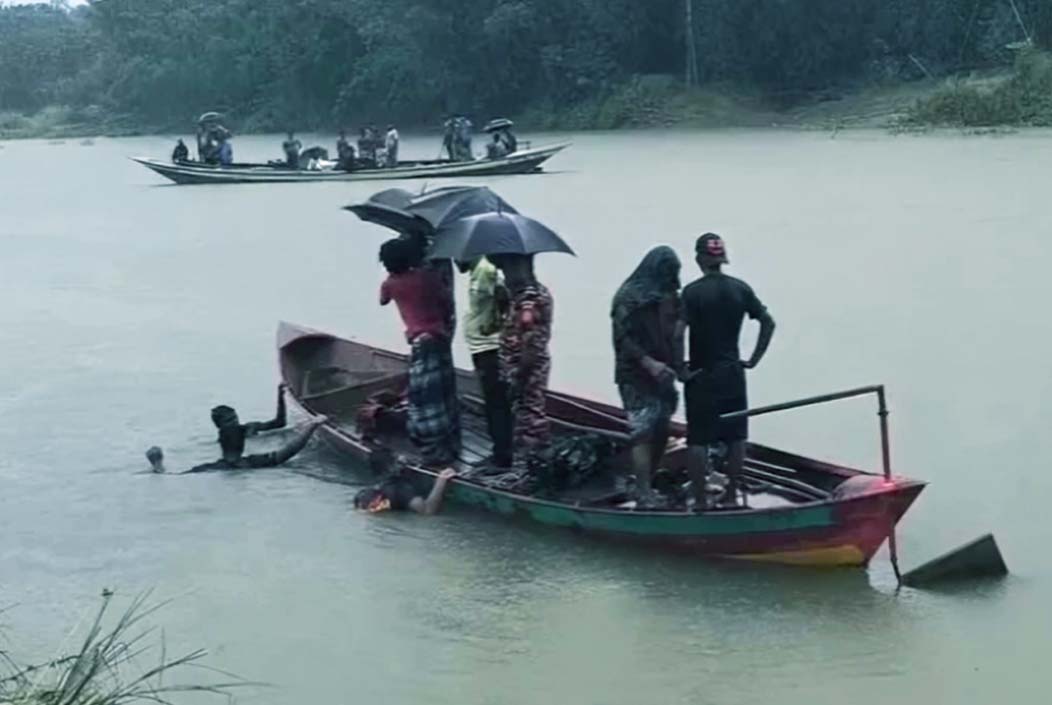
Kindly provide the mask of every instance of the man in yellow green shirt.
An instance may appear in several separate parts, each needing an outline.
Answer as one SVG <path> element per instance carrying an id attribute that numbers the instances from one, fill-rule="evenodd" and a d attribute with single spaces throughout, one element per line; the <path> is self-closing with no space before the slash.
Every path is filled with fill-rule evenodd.
<path id="1" fill-rule="evenodd" d="M 512 419 L 507 384 L 501 380 L 499 354 L 503 316 L 499 300 L 499 291 L 503 289 L 502 277 L 499 271 L 485 256 L 469 262 L 457 264 L 461 272 L 469 274 L 469 304 L 464 328 L 466 341 L 478 378 L 484 399 L 488 431 L 493 443 L 492 455 L 486 463 L 501 468 L 511 467 L 512 458 Z"/>

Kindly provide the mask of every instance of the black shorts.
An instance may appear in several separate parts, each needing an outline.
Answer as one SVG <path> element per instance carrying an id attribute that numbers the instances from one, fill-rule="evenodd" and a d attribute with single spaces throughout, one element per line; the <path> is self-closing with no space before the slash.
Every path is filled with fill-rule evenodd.
<path id="1" fill-rule="evenodd" d="M 748 436 L 748 419 L 744 417 L 732 420 L 720 420 L 720 415 L 748 408 L 744 367 L 739 363 L 727 363 L 699 373 L 686 385 L 685 394 L 688 429 L 688 444 L 693 445 L 705 445 L 717 442 L 745 441 Z"/>

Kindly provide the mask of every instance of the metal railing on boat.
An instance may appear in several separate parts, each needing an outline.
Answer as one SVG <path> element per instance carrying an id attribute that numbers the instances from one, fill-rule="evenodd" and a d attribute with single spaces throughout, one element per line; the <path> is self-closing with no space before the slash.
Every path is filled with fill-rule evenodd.
<path id="1" fill-rule="evenodd" d="M 873 394 L 877 396 L 881 438 L 883 473 L 886 480 L 891 480 L 889 435 L 887 418 L 889 413 L 886 404 L 885 390 L 883 385 L 872 385 L 853 389 L 805 398 L 787 402 L 722 414 L 720 418 L 726 420 L 757 416 L 857 397 Z"/>
<path id="2" fill-rule="evenodd" d="M 884 385 L 871 385 L 853 389 L 805 398 L 787 402 L 722 414 L 720 418 L 726 420 L 751 417 L 873 394 L 877 396 L 881 439 L 883 474 L 886 482 L 892 482 L 890 463 L 890 447 L 887 417 L 889 413 L 887 407 Z M 898 562 L 897 539 L 893 522 L 888 533 L 890 561 L 898 584 L 902 585 L 902 577 Z"/>

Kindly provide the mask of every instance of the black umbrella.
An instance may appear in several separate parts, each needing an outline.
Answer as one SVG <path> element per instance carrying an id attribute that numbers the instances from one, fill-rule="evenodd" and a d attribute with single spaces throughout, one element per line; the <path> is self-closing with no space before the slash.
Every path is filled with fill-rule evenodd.
<path id="1" fill-rule="evenodd" d="M 399 232 L 428 232 L 431 228 L 430 224 L 425 220 L 414 215 L 406 210 L 413 200 L 413 194 L 403 189 L 393 188 L 376 193 L 365 202 L 343 207 L 359 217 L 363 221 L 375 223 Z"/>
<path id="2" fill-rule="evenodd" d="M 486 187 L 474 187 L 455 186 L 438 188 L 416 195 L 402 189 L 388 189 L 373 195 L 366 202 L 345 207 L 363 220 L 376 223 L 400 232 L 422 232 L 429 236 L 459 219 L 468 216 L 494 211 L 517 213 L 515 209 L 495 193 Z"/>
<path id="3" fill-rule="evenodd" d="M 517 210 L 487 187 L 471 187 L 455 186 L 435 189 L 415 197 L 406 210 L 428 221 L 437 232 L 463 218 L 495 211 L 516 214 Z"/>
<path id="4" fill-rule="evenodd" d="M 545 252 L 560 252 L 574 255 L 573 250 L 552 230 L 538 221 L 515 213 L 492 212 L 462 218 L 443 228 L 437 235 L 429 254 L 432 259 L 453 259 L 459 261 L 468 261 L 484 255 L 509 254 L 530 255 Z"/>
<path id="5" fill-rule="evenodd" d="M 489 133 L 503 129 L 510 129 L 514 124 L 511 120 L 504 118 L 497 118 L 490 121 L 483 129 L 485 132 Z"/>

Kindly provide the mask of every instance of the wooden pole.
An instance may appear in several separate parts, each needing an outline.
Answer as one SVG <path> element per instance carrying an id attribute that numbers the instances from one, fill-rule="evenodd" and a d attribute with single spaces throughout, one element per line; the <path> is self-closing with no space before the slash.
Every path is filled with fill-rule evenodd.
<path id="1" fill-rule="evenodd" d="M 693 16 L 693 0 L 685 0 L 685 83 L 688 88 L 696 84 L 697 80 L 696 71 L 697 71 Z"/>

